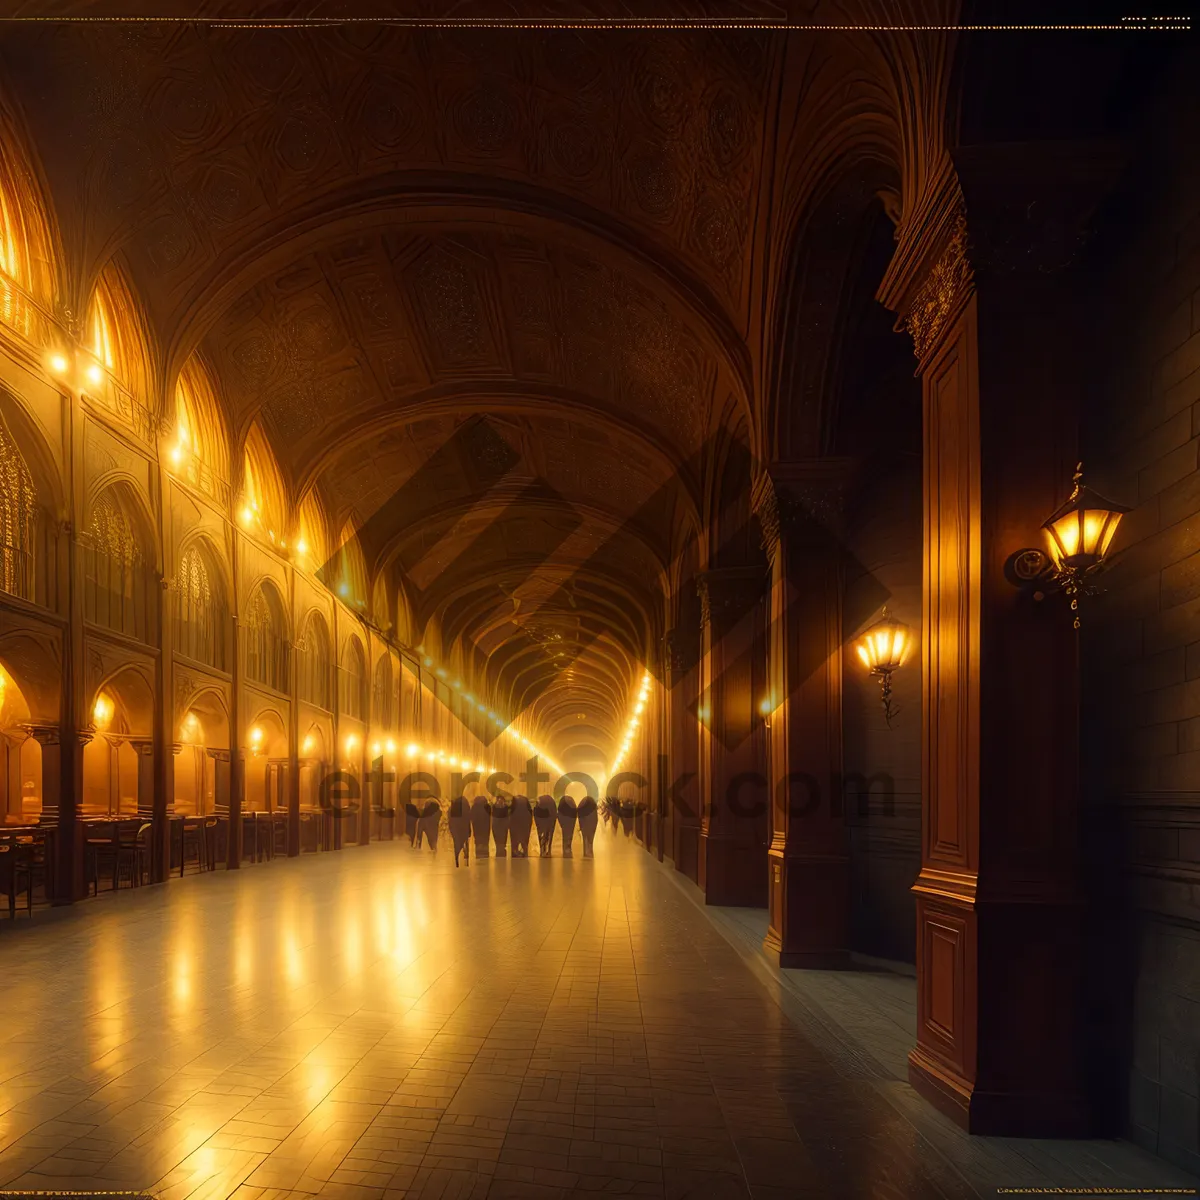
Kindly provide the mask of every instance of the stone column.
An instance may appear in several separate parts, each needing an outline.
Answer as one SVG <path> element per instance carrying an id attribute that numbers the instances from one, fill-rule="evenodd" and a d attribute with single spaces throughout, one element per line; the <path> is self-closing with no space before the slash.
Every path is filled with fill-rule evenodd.
<path id="1" fill-rule="evenodd" d="M 698 756 L 700 736 L 696 713 L 700 688 L 700 629 L 677 626 L 664 637 L 664 698 L 666 737 L 665 797 L 670 816 L 670 851 L 676 870 L 697 882 L 701 817 Z"/>
<path id="2" fill-rule="evenodd" d="M 137 801 L 137 813 L 141 820 L 155 820 L 158 798 L 155 787 L 156 775 L 155 744 L 152 739 L 131 739 L 129 743 L 137 755 L 138 788 Z"/>
<path id="3" fill-rule="evenodd" d="M 1114 164 L 1105 148 L 1049 144 L 982 148 L 955 157 L 959 177 L 908 226 L 919 233 L 902 240 L 878 294 L 912 335 L 924 392 L 924 606 L 922 640 L 923 733 L 922 866 L 916 885 L 918 1001 L 917 1045 L 910 1057 L 910 1080 L 919 1091 L 974 1133 L 1078 1137 L 1088 1130 L 1083 1037 L 1082 955 L 1084 919 L 1079 840 L 1077 635 L 1062 596 L 1037 603 L 1008 584 L 1004 565 L 1014 551 L 1041 543 L 1041 522 L 1066 498 L 1077 453 L 1079 401 L 1086 381 L 1076 320 L 1081 301 L 1066 272 Z"/>
<path id="4" fill-rule="evenodd" d="M 842 501 L 852 464 L 841 458 L 775 464 L 755 482 L 754 499 L 772 569 L 769 607 L 767 715 L 771 796 L 769 923 L 763 949 L 783 967 L 841 966 L 847 957 L 850 889 L 847 835 L 843 822 L 841 677 Z"/>
<path id="5" fill-rule="evenodd" d="M 61 738 L 58 726 L 43 724 L 28 725 L 30 735 L 40 744 L 42 763 L 42 823 L 55 826 L 55 853 L 53 899 L 54 904 L 69 903 L 84 896 L 83 829 L 79 820 L 80 796 L 74 788 L 64 788 L 64 778 L 82 790 L 82 752 L 92 737 L 91 731 L 75 734 L 67 739 Z"/>
<path id="6" fill-rule="evenodd" d="M 702 640 L 699 753 L 702 808 L 697 882 L 711 905 L 765 906 L 767 898 L 767 797 L 764 731 L 756 709 L 765 684 L 765 572 L 760 566 L 713 568 L 697 577 L 701 601 Z"/>

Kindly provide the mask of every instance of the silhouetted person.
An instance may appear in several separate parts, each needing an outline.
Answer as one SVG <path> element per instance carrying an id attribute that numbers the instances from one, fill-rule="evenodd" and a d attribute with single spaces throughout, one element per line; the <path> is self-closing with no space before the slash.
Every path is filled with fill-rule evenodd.
<path id="1" fill-rule="evenodd" d="M 453 843 L 456 869 L 458 867 L 460 852 L 469 865 L 469 845 L 471 830 L 471 816 L 468 802 L 461 796 L 451 801 L 448 817 L 448 824 Z"/>
<path id="2" fill-rule="evenodd" d="M 496 798 L 492 806 L 492 833 L 495 846 L 496 857 L 506 857 L 511 813 L 509 798 L 501 796 Z"/>
<path id="3" fill-rule="evenodd" d="M 634 805 L 631 803 L 621 804 L 620 811 L 620 818 L 622 830 L 627 837 L 631 836 L 633 831 L 634 813 Z"/>
<path id="4" fill-rule="evenodd" d="M 563 847 L 563 857 L 572 857 L 572 845 L 577 818 L 577 808 L 576 803 L 570 795 L 565 795 L 558 801 L 558 821 L 561 832 Z"/>
<path id="5" fill-rule="evenodd" d="M 487 799 L 482 796 L 476 796 L 471 803 L 471 827 L 476 857 L 477 859 L 490 857 L 489 841 L 491 822 L 491 811 Z"/>
<path id="6" fill-rule="evenodd" d="M 523 795 L 517 795 L 513 800 L 510 829 L 512 852 L 513 857 L 526 857 L 528 853 L 528 845 L 533 822 L 533 812 L 529 799 Z"/>
<path id="7" fill-rule="evenodd" d="M 533 813 L 533 819 L 536 825 L 540 852 L 542 857 L 547 857 L 551 854 L 556 815 L 554 801 L 552 796 L 543 794 L 539 797 Z"/>
<path id="8" fill-rule="evenodd" d="M 597 804 L 593 798 L 588 796 L 578 805 L 578 819 L 583 845 L 583 856 L 590 859 L 593 855 L 593 841 L 599 820 Z"/>
<path id="9" fill-rule="evenodd" d="M 417 824 L 417 832 L 416 845 L 419 849 L 423 838 L 427 839 L 431 849 L 436 852 L 442 811 L 440 804 L 433 800 L 429 800 L 424 807 Z"/>
<path id="10" fill-rule="evenodd" d="M 409 802 L 404 805 L 405 813 L 405 832 L 410 842 L 410 845 L 414 845 L 417 833 L 420 814 L 414 803 Z"/>

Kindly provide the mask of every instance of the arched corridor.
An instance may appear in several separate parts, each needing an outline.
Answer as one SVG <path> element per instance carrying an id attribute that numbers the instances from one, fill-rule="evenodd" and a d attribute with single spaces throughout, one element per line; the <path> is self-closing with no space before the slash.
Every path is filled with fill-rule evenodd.
<path id="1" fill-rule="evenodd" d="M 535 1001 L 567 1072 L 520 1055 L 520 1088 L 582 1087 L 586 1064 L 617 1072 L 592 1098 L 641 1097 L 651 1067 L 725 1132 L 709 1178 L 692 1175 L 668 1114 L 640 1112 L 650 1143 L 613 1141 L 596 1158 L 630 1172 L 538 1168 L 519 1129 L 455 1135 L 450 1093 L 405 1187 L 437 1193 L 441 1136 L 495 1165 L 444 1187 L 642 1190 L 670 1196 L 871 1191 L 838 1139 L 893 1139 L 871 1170 L 896 1195 L 987 1190 L 980 1138 L 1109 1140 L 1094 1179 L 1060 1146 L 1066 1182 L 1104 1186 L 1135 1167 L 1200 1177 L 1200 684 L 1200 77 L 1187 19 L 1018 16 L 987 0 L 738 5 L 632 15 L 605 2 L 446 12 L 309 11 L 290 2 L 130 16 L 76 0 L 22 0 L 0 37 L 0 956 L 24 982 L 47 971 L 63 1001 L 45 1027 L 111 1014 L 114 1060 L 232 1010 L 299 1072 L 307 1038 L 346 998 L 353 1063 L 280 1137 L 220 1124 L 193 1145 L 187 1122 L 247 1068 L 224 1059 L 203 1086 L 131 1074 L 178 1112 L 134 1183 L 189 1200 L 181 1171 L 261 1156 L 238 1186 L 331 1193 L 351 1178 L 283 1182 L 295 1137 L 307 1148 L 372 1068 L 363 1030 L 377 1027 L 392 1071 L 410 1013 L 439 1054 L 444 1033 L 403 990 L 373 1009 L 357 972 L 388 982 L 433 961 L 466 989 L 443 1012 L 450 1043 L 477 1005 L 531 997 L 512 960 L 568 1009 L 593 984 L 613 999 L 562 1060 L 550 998 Z M 52 1107 L 53 1079 L 0 1108 L 0 1176 L 23 1179 L 48 1137 L 58 1166 L 86 1146 L 25 1120 Z M 845 1033 L 845 1054 L 886 1057 L 868 1099 L 804 1022 L 811 1002 Z M 827 1094 L 853 1082 L 843 1125 L 810 1138 L 793 1112 L 806 1070 Z M 462 1074 L 504 1075 L 508 1018 L 464 1048 Z M 743 1056 L 772 1078 L 759 1135 L 742 1126 Z M 99 1001 L 67 997 L 53 945 L 82 956 Z M 27 1074 L 32 1027 L 0 1023 L 0 1063 Z M 505 955 L 462 930 L 477 900 Z M 124 921 L 145 929 L 146 991 Z M 761 1028 L 700 1010 L 748 1003 Z M 222 1051 L 259 1062 L 239 1028 Z M 423 925 L 422 908 L 446 914 L 444 941 Z M 328 881 L 336 920 L 313 907 Z M 63 1064 L 91 1043 L 63 1036 Z"/>

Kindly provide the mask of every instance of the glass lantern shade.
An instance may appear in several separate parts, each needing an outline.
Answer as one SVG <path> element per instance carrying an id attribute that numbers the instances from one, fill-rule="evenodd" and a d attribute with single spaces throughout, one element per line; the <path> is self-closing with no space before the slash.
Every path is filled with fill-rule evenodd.
<path id="1" fill-rule="evenodd" d="M 1102 561 L 1108 550 L 1122 517 L 1129 509 L 1109 501 L 1086 486 L 1077 484 L 1071 498 L 1044 523 L 1050 554 L 1056 568 L 1060 570 L 1088 570 Z"/>
<path id="2" fill-rule="evenodd" d="M 912 644 L 911 632 L 908 626 L 889 616 L 885 607 L 881 619 L 869 628 L 859 639 L 856 648 L 859 658 L 871 672 L 889 672 L 903 665 L 908 656 Z"/>

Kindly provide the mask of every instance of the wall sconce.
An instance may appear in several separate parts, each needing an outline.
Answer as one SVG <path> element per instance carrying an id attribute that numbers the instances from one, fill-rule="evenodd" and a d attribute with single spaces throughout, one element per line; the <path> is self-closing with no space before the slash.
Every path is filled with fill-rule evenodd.
<path id="1" fill-rule="evenodd" d="M 858 641 L 856 648 L 859 658 L 872 674 L 880 680 L 885 721 L 889 729 L 898 711 L 891 701 L 891 673 L 905 663 L 912 643 L 910 627 L 889 616 L 885 605 L 880 620 L 866 630 Z"/>
<path id="2" fill-rule="evenodd" d="M 264 732 L 262 728 L 256 725 L 249 730 L 249 738 L 251 753 L 256 756 L 261 753 L 264 739 Z"/>
<path id="3" fill-rule="evenodd" d="M 94 727 L 101 732 L 109 728 L 115 713 L 115 705 L 107 693 L 101 692 L 95 699 L 92 716 Z"/>
<path id="4" fill-rule="evenodd" d="M 1130 508 L 1109 501 L 1082 483 L 1082 462 L 1076 466 L 1070 498 L 1043 523 L 1050 554 L 1034 548 L 1026 548 L 1013 553 L 1006 564 L 1006 573 L 1014 585 L 1032 590 L 1034 600 L 1041 600 L 1049 592 L 1060 591 L 1069 596 L 1075 630 L 1079 628 L 1079 597 L 1094 594 L 1099 590 L 1089 581 L 1105 564 L 1107 553 L 1122 517 Z"/>

